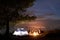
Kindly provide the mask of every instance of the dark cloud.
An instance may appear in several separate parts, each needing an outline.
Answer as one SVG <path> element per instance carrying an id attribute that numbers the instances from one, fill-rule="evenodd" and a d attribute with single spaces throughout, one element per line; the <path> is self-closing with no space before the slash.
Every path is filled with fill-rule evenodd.
<path id="1" fill-rule="evenodd" d="M 46 18 L 44 16 L 40 15 L 39 18 Z"/>
<path id="2" fill-rule="evenodd" d="M 47 13 L 43 14 L 37 17 L 41 19 L 50 18 L 47 16 L 51 16 L 49 17 L 54 16 L 56 15 L 53 13 Z M 50 19 L 52 19 L 51 17 Z"/>
<path id="3" fill-rule="evenodd" d="M 56 14 L 52 13 L 45 13 L 44 16 L 54 16 Z"/>

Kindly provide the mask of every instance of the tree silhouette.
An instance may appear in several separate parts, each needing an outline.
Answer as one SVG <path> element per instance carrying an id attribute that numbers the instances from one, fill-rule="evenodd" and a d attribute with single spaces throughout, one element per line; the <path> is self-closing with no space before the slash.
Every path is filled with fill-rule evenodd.
<path id="1" fill-rule="evenodd" d="M 6 35 L 10 34 L 9 33 L 9 21 L 14 21 L 18 19 L 20 17 L 18 11 L 23 11 L 21 12 L 25 11 L 25 9 L 33 5 L 34 0 L 0 0 L 0 24 L 1 26 L 6 25 Z M 21 15 L 21 17 L 22 17 L 22 16 Z M 20 20 L 21 20 L 21 19 L 20 18 Z"/>

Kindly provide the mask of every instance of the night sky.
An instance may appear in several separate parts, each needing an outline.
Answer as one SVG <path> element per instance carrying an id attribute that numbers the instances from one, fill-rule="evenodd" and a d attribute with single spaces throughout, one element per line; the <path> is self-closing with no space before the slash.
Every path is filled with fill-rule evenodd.
<path id="1" fill-rule="evenodd" d="M 33 6 L 28 8 L 28 9 L 26 10 L 31 12 L 40 18 L 47 19 L 60 19 L 60 0 L 36 0 L 33 5 Z"/>

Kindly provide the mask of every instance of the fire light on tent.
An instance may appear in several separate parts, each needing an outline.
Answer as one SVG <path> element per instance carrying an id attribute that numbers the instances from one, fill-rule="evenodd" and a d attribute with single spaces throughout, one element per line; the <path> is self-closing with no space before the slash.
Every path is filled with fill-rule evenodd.
<path id="1" fill-rule="evenodd" d="M 30 32 L 29 35 L 32 36 L 38 36 L 40 34 L 37 32 L 32 32 L 34 33 Z"/>

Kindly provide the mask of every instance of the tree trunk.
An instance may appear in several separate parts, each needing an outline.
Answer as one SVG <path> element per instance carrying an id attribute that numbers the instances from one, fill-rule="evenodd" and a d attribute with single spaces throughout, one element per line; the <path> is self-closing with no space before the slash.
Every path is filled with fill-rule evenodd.
<path id="1" fill-rule="evenodd" d="M 7 13 L 6 18 L 6 29 L 5 36 L 6 34 L 6 39 L 9 40 L 9 15 Z"/>
<path id="2" fill-rule="evenodd" d="M 7 16 L 6 25 L 6 35 L 9 35 L 9 18 Z"/>

